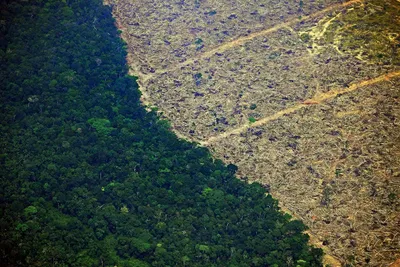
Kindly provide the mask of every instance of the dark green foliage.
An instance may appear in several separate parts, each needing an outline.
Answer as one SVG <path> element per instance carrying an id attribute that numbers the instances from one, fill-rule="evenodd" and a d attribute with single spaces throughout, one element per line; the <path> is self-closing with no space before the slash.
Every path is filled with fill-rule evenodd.
<path id="1" fill-rule="evenodd" d="M 112 132 L 113 128 L 111 126 L 110 120 L 106 119 L 92 118 L 87 121 L 92 127 L 96 129 L 97 132 L 101 135 L 108 135 Z"/>
<path id="2" fill-rule="evenodd" d="M 289 262 L 301 262 L 302 266 L 320 266 L 321 251 L 307 246 L 308 236 L 302 234 L 306 227 L 299 221 L 290 221 L 279 212 L 276 201 L 266 194 L 259 184 L 247 185 L 235 178 L 236 165 L 224 166 L 221 160 L 213 160 L 207 149 L 179 140 L 169 130 L 169 124 L 158 120 L 155 112 L 146 113 L 139 101 L 140 94 L 134 78 L 127 76 L 124 46 L 114 25 L 110 8 L 103 6 L 100 0 L 40 0 L 24 1 L 9 1 L 2 9 L 5 23 L 1 29 L 1 113 L 0 196 L 1 202 L 0 261 L 3 266 L 253 266 L 285 265 Z"/>

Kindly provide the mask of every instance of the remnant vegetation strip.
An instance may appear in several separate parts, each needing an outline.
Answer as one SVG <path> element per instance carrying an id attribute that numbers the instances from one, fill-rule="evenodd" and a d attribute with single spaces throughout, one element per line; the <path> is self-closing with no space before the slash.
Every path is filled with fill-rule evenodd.
<path id="1" fill-rule="evenodd" d="M 264 36 L 277 31 L 283 28 L 292 26 L 294 24 L 314 18 L 322 15 L 333 10 L 349 6 L 357 3 L 361 3 L 365 0 L 351 0 L 344 3 L 340 3 L 332 5 L 324 9 L 309 15 L 305 16 L 300 19 L 296 18 L 283 23 L 278 24 L 270 28 L 257 32 L 255 32 L 247 36 L 240 37 L 236 39 L 220 45 L 211 50 L 205 52 L 196 57 L 191 58 L 181 63 L 174 65 L 171 69 L 166 69 L 156 70 L 154 74 L 143 77 L 142 82 L 144 82 L 151 78 L 154 75 L 160 74 L 178 69 L 187 65 L 192 64 L 196 61 L 200 59 L 209 57 L 213 56 L 216 52 L 223 52 L 231 48 L 235 47 L 252 40 L 257 37 Z"/>
<path id="2" fill-rule="evenodd" d="M 264 125 L 271 121 L 278 119 L 283 116 L 290 114 L 307 106 L 311 104 L 320 104 L 320 103 L 333 98 L 339 95 L 351 92 L 363 87 L 381 82 L 390 80 L 392 78 L 400 76 L 400 71 L 396 71 L 383 75 L 379 76 L 375 78 L 366 80 L 353 84 L 347 88 L 329 91 L 330 92 L 316 94 L 313 98 L 306 100 L 301 103 L 296 105 L 280 111 L 270 116 L 261 119 L 252 124 L 248 124 L 232 130 L 223 133 L 217 136 L 212 137 L 205 141 L 200 142 L 201 145 L 206 146 L 214 142 L 219 140 L 230 136 L 234 134 L 239 134 L 245 131 L 250 128 Z"/>

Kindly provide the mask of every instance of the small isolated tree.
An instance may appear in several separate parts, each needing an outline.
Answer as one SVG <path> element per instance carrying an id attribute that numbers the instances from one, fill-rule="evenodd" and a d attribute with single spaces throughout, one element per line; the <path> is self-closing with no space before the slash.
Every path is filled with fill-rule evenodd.
<path id="1" fill-rule="evenodd" d="M 255 123 L 257 120 L 253 117 L 249 117 L 249 122 L 251 123 Z"/>

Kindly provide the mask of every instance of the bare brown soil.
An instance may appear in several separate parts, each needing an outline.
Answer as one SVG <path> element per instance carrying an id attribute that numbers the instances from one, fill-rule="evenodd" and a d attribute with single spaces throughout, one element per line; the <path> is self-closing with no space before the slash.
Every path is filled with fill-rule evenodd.
<path id="1" fill-rule="evenodd" d="M 239 166 L 239 177 L 269 185 L 271 194 L 281 202 L 282 209 L 302 219 L 310 228 L 309 233 L 314 244 L 323 247 L 328 254 L 326 263 L 335 266 L 346 263 L 350 266 L 387 266 L 400 257 L 400 87 L 400 2 L 395 0 L 381 1 L 376 0 L 368 1 L 356 0 L 344 2 L 332 0 L 306 1 L 292 1 L 196 0 L 192 1 L 130 0 L 108 0 L 129 51 L 128 60 L 132 74 L 139 77 L 143 103 L 150 108 L 154 106 L 171 122 L 177 135 L 209 147 L 216 157 Z"/>

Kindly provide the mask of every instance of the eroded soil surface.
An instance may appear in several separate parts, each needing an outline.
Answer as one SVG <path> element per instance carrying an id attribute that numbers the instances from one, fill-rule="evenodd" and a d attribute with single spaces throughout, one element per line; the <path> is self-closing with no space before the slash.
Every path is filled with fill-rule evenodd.
<path id="1" fill-rule="evenodd" d="M 323 247 L 341 263 L 353 266 L 386 266 L 400 256 L 400 121 L 400 2 L 396 0 L 380 1 L 366 1 L 356 0 L 345 2 L 328 0 L 312 1 L 292 1 L 196 0 L 192 1 L 134 0 L 110 0 L 105 3 L 113 6 L 113 12 L 128 48 L 131 73 L 139 77 L 144 105 L 155 107 L 172 123 L 174 131 L 180 136 L 209 147 L 216 156 L 239 166 L 239 176 L 266 185 L 284 208 L 303 220 L 308 225 L 315 244 Z"/>

